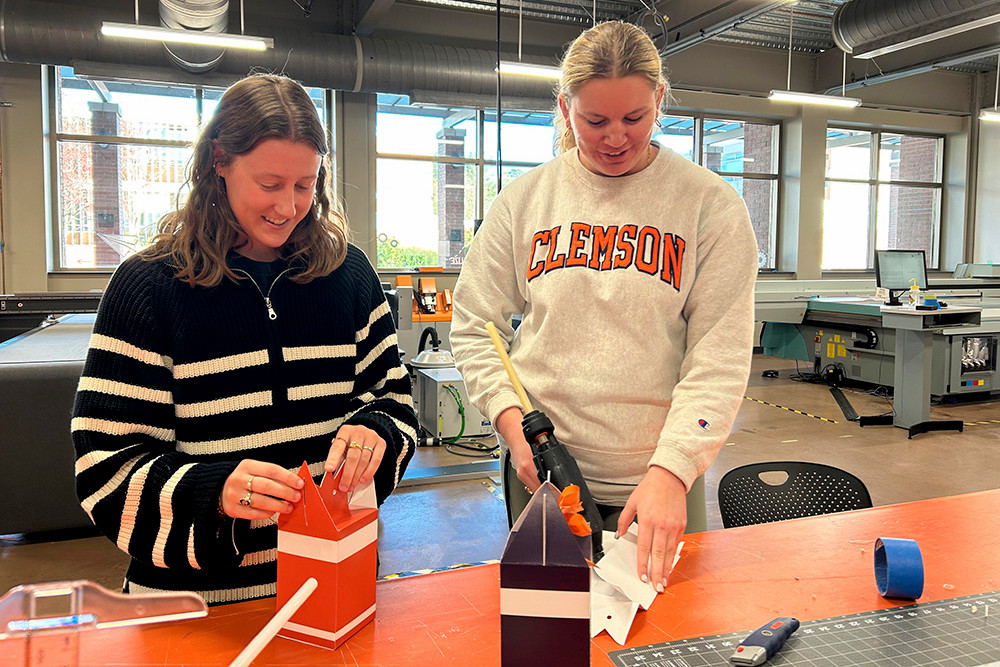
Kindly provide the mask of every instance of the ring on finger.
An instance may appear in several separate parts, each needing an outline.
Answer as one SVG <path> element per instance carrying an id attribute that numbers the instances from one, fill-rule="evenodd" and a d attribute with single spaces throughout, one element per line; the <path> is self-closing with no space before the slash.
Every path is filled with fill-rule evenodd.
<path id="1" fill-rule="evenodd" d="M 246 486 L 247 491 L 251 492 L 253 491 L 252 487 L 252 483 L 255 477 L 256 476 L 250 475 L 247 481 Z"/>
<path id="2" fill-rule="evenodd" d="M 374 453 L 375 449 L 376 448 L 367 445 L 363 445 L 362 444 L 361 449 Z"/>
<path id="3" fill-rule="evenodd" d="M 252 507 L 253 503 L 252 496 L 254 492 L 250 491 L 243 497 L 239 499 L 239 504 L 245 507 Z"/>
<path id="4" fill-rule="evenodd" d="M 347 441 L 342 437 L 338 436 L 333 439 L 332 443 L 336 443 L 339 440 L 345 443 L 345 445 L 347 445 Z"/>
<path id="5" fill-rule="evenodd" d="M 360 449 L 365 447 L 364 446 L 356 441 L 352 441 L 348 444 L 348 448 L 356 449 Z"/>

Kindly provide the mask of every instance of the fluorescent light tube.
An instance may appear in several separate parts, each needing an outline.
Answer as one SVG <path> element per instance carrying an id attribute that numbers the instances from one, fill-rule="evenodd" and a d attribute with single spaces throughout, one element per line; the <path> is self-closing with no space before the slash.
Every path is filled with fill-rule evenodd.
<path id="1" fill-rule="evenodd" d="M 528 63 L 505 61 L 501 61 L 497 70 L 503 74 L 515 74 L 545 78 L 560 79 L 562 74 L 561 68 L 553 66 Z"/>
<path id="2" fill-rule="evenodd" d="M 783 90 L 772 90 L 768 99 L 778 101 L 794 102 L 801 104 L 810 104 L 843 107 L 856 107 L 861 105 L 861 100 L 857 98 L 835 96 L 820 94 L 805 93 Z"/>
<path id="3" fill-rule="evenodd" d="M 979 119 L 986 121 L 1000 122 L 1000 110 L 996 109 L 984 109 L 980 112 Z"/>
<path id="4" fill-rule="evenodd" d="M 273 39 L 269 38 L 221 33 L 202 32 L 193 30 L 173 29 L 156 26 L 149 26 L 108 22 L 103 22 L 101 29 L 101 33 L 106 36 L 130 38 L 171 43 L 199 45 L 227 48 L 238 48 L 262 51 L 273 48 Z"/>

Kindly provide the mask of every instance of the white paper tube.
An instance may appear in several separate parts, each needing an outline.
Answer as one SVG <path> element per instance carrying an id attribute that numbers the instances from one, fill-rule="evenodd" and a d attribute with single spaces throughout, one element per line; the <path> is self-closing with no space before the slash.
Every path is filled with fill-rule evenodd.
<path id="1" fill-rule="evenodd" d="M 230 665 L 230 667 L 248 667 L 264 648 L 274 637 L 282 627 L 318 587 L 318 581 L 314 578 L 309 578 L 252 640 L 248 644 L 244 649 Z"/>

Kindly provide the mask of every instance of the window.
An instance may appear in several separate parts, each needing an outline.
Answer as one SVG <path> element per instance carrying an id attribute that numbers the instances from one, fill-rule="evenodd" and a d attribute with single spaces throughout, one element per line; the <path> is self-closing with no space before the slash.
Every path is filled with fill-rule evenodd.
<path id="1" fill-rule="evenodd" d="M 691 161 L 695 161 L 695 127 L 698 119 L 688 117 L 667 116 L 660 118 L 660 127 L 653 137 L 653 141 L 664 147 L 668 148 L 679 155 Z"/>
<path id="2" fill-rule="evenodd" d="M 496 147 L 497 143 L 496 111 L 410 103 L 406 96 L 378 94 L 376 120 L 376 205 L 377 265 L 380 269 L 411 268 L 417 266 L 441 266 L 447 269 L 460 269 L 472 237 L 475 221 L 482 218 L 497 193 Z M 501 119 L 501 157 L 504 184 L 551 157 L 554 135 L 550 114 L 504 110 Z"/>
<path id="3" fill-rule="evenodd" d="M 767 123 L 705 118 L 703 122 L 703 135 L 702 165 L 723 177 L 744 199 L 754 231 L 758 248 L 760 269 L 775 269 L 778 174 L 778 125 Z"/>
<path id="4" fill-rule="evenodd" d="M 873 268 L 874 250 L 879 249 L 923 249 L 930 268 L 937 268 L 941 212 L 943 141 L 942 137 L 837 128 L 831 127 L 827 130 L 826 170 L 822 270 L 864 270 Z"/>
<path id="5" fill-rule="evenodd" d="M 54 265 L 57 270 L 113 270 L 122 260 L 152 242 L 159 218 L 176 208 L 186 177 L 192 142 L 197 138 L 202 119 L 211 116 L 223 90 L 181 85 L 78 78 L 71 67 L 56 67 L 55 72 L 55 116 L 54 179 L 56 183 Z M 310 90 L 323 119 L 323 91 Z"/>
<path id="6" fill-rule="evenodd" d="M 676 153 L 717 173 L 742 196 L 747 207 L 758 245 L 760 269 L 775 269 L 778 180 L 778 125 L 770 122 L 667 116 L 660 120 L 661 127 L 652 139 Z M 701 137 L 700 145 L 695 137 Z"/>

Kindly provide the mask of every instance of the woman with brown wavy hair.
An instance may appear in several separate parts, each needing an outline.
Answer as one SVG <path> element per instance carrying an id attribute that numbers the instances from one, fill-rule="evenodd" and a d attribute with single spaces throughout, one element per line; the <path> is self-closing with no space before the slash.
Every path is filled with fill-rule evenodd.
<path id="1" fill-rule="evenodd" d="M 132 557 L 124 591 L 194 590 L 212 604 L 275 595 L 277 514 L 290 512 L 303 484 L 294 472 L 306 461 L 315 477 L 342 467 L 342 491 L 374 481 L 379 504 L 394 490 L 414 450 L 416 427 L 408 377 L 400 363 L 391 316 L 375 272 L 364 254 L 346 240 L 346 223 L 336 204 L 324 130 L 311 100 L 301 85 L 283 76 L 252 75 L 229 87 L 195 146 L 184 205 L 162 219 L 154 245 L 119 266 L 102 300 L 74 410 L 72 427 L 77 456 L 77 491 L 83 506 L 98 527 Z"/>

